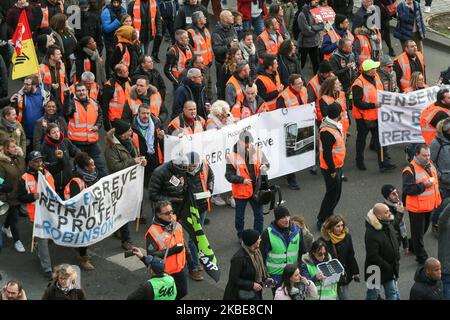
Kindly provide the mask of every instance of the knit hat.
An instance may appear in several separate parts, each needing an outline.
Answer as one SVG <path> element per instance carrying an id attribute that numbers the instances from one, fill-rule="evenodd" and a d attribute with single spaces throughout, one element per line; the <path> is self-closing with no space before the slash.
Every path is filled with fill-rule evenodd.
<path id="1" fill-rule="evenodd" d="M 79 0 L 79 7 L 81 8 L 85 7 L 83 8 L 89 7 L 89 3 L 88 0 Z"/>
<path id="2" fill-rule="evenodd" d="M 120 119 L 116 119 L 111 122 L 112 127 L 115 128 L 115 134 L 119 136 L 130 130 L 131 126 L 129 123 Z"/>
<path id="3" fill-rule="evenodd" d="M 286 216 L 290 216 L 290 214 L 289 210 L 285 207 L 281 205 L 274 209 L 274 213 L 275 219 L 276 221 L 281 219 L 285 217 Z"/>
<path id="4" fill-rule="evenodd" d="M 251 132 L 247 131 L 242 131 L 239 135 L 239 141 L 242 141 L 246 143 L 252 143 L 254 140 L 252 135 Z"/>
<path id="5" fill-rule="evenodd" d="M 164 273 L 165 267 L 164 260 L 156 256 L 146 256 L 145 259 L 146 264 L 157 274 L 161 274 Z"/>
<path id="6" fill-rule="evenodd" d="M 339 14 L 336 14 L 335 19 L 334 21 L 336 26 L 338 26 L 346 19 L 348 18 L 345 15 L 341 14 L 337 13 Z"/>
<path id="7" fill-rule="evenodd" d="M 391 57 L 388 55 L 383 55 L 382 59 L 381 60 L 381 67 L 389 65 L 393 65 L 393 61 Z"/>
<path id="8" fill-rule="evenodd" d="M 334 102 L 328 106 L 327 113 L 327 117 L 331 119 L 334 119 L 339 117 L 339 116 L 342 112 L 342 108 L 339 103 Z"/>
<path id="9" fill-rule="evenodd" d="M 242 240 L 245 246 L 249 247 L 256 243 L 260 236 L 260 234 L 258 231 L 251 229 L 247 229 L 242 232 Z"/>
<path id="10" fill-rule="evenodd" d="M 116 36 L 129 41 L 132 41 L 133 31 L 134 33 L 134 28 L 131 26 L 124 25 L 117 29 L 117 30 L 115 33 Z"/>
<path id="11" fill-rule="evenodd" d="M 330 62 L 325 60 L 321 62 L 319 66 L 319 73 L 327 73 L 332 71 L 332 68 L 330 63 L 328 63 Z"/>
<path id="12" fill-rule="evenodd" d="M 381 189 L 381 192 L 384 198 L 387 199 L 392 192 L 397 189 L 392 185 L 388 184 L 384 185 L 383 185 Z"/>

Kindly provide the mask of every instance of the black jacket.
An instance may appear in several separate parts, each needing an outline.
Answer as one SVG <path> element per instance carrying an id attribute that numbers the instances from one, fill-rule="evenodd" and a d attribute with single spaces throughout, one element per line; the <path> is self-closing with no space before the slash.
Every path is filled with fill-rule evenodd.
<path id="1" fill-rule="evenodd" d="M 93 37 L 97 45 L 97 48 L 100 53 L 103 51 L 103 42 L 100 17 L 101 16 L 88 12 L 81 11 L 81 29 L 75 29 L 75 36 L 79 42 L 83 37 L 89 36 Z"/>
<path id="2" fill-rule="evenodd" d="M 258 94 L 263 100 L 267 102 L 277 98 L 279 94 L 279 93 L 278 89 L 272 92 L 267 92 L 267 90 L 264 84 L 260 79 L 255 79 L 255 83 L 257 86 L 258 90 Z M 270 74 L 263 70 L 258 71 L 258 75 L 262 75 L 267 76 L 271 79 L 274 84 L 276 84 L 276 77 L 275 73 L 278 71 L 274 71 L 274 73 Z"/>
<path id="3" fill-rule="evenodd" d="M 166 91 L 166 86 L 162 77 L 158 70 L 154 68 L 154 69 L 147 71 L 146 71 L 139 65 L 137 69 L 134 72 L 132 76 L 132 84 L 134 85 L 136 82 L 138 77 L 141 76 L 147 76 L 149 79 L 150 84 L 151 84 L 156 87 L 161 95 L 161 96 L 165 101 Z"/>
<path id="4" fill-rule="evenodd" d="M 356 78 L 358 77 L 359 73 L 356 67 L 354 69 L 347 67 L 347 63 L 355 62 L 355 66 L 357 64 L 357 60 L 353 53 L 347 54 L 342 54 L 339 49 L 332 56 L 329 61 L 334 74 L 337 76 L 342 85 L 344 91 L 347 92 L 350 90 L 351 86 Z"/>
<path id="5" fill-rule="evenodd" d="M 293 74 L 300 74 L 301 76 L 301 66 L 300 62 L 297 58 L 296 56 L 284 56 L 279 54 L 278 57 L 278 70 L 280 79 L 285 88 L 289 85 L 289 76 Z"/>
<path id="6" fill-rule="evenodd" d="M 402 244 L 404 249 L 408 247 L 408 240 L 406 236 L 406 238 L 402 238 L 400 230 L 400 223 L 402 222 L 404 214 L 397 211 L 397 207 L 390 202 L 385 199 L 384 202 L 389 208 L 390 211 L 394 217 L 393 225 L 397 235 L 397 239 L 399 243 L 399 245 Z M 405 211 L 406 213 L 406 208 Z"/>
<path id="7" fill-rule="evenodd" d="M 400 256 L 399 251 L 399 247 L 394 229 L 392 223 L 386 223 L 382 224 L 375 216 L 370 209 L 366 219 L 365 246 L 366 250 L 365 269 L 365 279 L 366 281 L 373 273 L 367 273 L 368 267 L 373 265 L 380 267 L 381 285 L 391 280 L 399 278 L 399 262 Z"/>
<path id="8" fill-rule="evenodd" d="M 201 179 L 200 173 L 203 171 L 204 163 L 201 163 L 201 165 L 197 172 L 193 175 L 187 173 L 186 178 L 187 186 L 191 189 L 194 194 L 197 193 L 204 192 Z M 207 181 L 207 188 L 212 194 L 214 186 L 214 174 L 210 166 L 208 166 Z M 197 208 L 199 211 L 199 213 L 205 212 L 208 208 L 208 203 L 206 198 L 200 200 L 196 200 Z"/>
<path id="9" fill-rule="evenodd" d="M 352 0 L 334 0 L 330 2 L 331 7 L 333 8 L 336 13 L 342 14 L 348 17 L 350 17 L 352 14 L 353 7 L 354 5 L 354 1 Z"/>
<path id="10" fill-rule="evenodd" d="M 251 259 L 247 253 L 243 248 L 240 248 L 234 255 L 231 260 L 231 264 L 229 273 L 228 282 L 226 286 L 223 299 L 226 300 L 239 300 L 238 290 L 253 290 L 253 286 L 255 281 L 256 275 L 256 271 L 252 263 Z M 262 292 L 260 291 L 256 293 L 260 300 L 262 300 Z"/>
<path id="11" fill-rule="evenodd" d="M 223 64 L 225 61 L 227 53 L 230 48 L 230 45 L 233 39 L 238 39 L 237 33 L 232 26 L 227 27 L 223 26 L 219 21 L 211 35 L 212 39 L 212 43 L 215 61 L 220 64 Z"/>
<path id="12" fill-rule="evenodd" d="M 181 83 L 174 93 L 172 112 L 171 119 L 175 118 L 179 115 L 183 113 L 184 102 L 191 100 L 195 102 L 197 107 L 197 115 L 207 120 L 208 114 L 205 108 L 205 104 L 207 101 L 205 87 L 203 84 L 198 85 L 188 78 L 185 78 Z"/>
<path id="13" fill-rule="evenodd" d="M 426 274 L 423 265 L 416 270 L 414 278 L 415 282 L 410 291 L 410 300 L 443 300 L 443 287 L 442 280 L 433 280 L 429 278 Z"/>
<path id="14" fill-rule="evenodd" d="M 81 81 L 81 77 L 83 73 L 84 71 L 85 73 L 84 61 L 86 58 L 89 59 L 90 65 L 91 70 L 90 70 L 94 75 L 98 74 L 96 72 L 96 63 L 80 48 L 74 53 L 75 57 L 76 75 L 78 81 Z"/>
<path id="15" fill-rule="evenodd" d="M 138 127 L 138 124 L 136 120 L 137 114 L 133 119 L 131 126 L 134 133 L 138 135 L 138 139 L 139 145 L 138 147 L 140 156 L 144 156 L 148 159 L 149 156 L 148 151 L 147 144 L 145 138 L 142 134 Z M 153 123 L 155 128 L 154 133 L 154 141 L 153 145 L 155 153 L 157 154 L 158 145 L 159 146 L 163 147 L 163 141 L 165 140 L 161 140 L 157 138 L 157 132 L 162 129 L 162 124 L 159 118 L 155 117 L 156 116 L 151 115 L 151 119 Z"/>
<path id="16" fill-rule="evenodd" d="M 171 161 L 170 161 L 161 165 L 155 169 L 151 177 L 149 185 L 149 199 L 155 202 L 163 200 L 168 200 L 172 202 L 179 203 L 181 202 L 184 192 L 184 187 L 180 182 L 177 187 L 174 183 L 170 182 L 171 178 L 174 176 L 179 179 L 183 177 L 184 180 L 186 176 L 185 172 L 181 172 L 176 169 Z"/>
<path id="17" fill-rule="evenodd" d="M 122 59 L 126 49 L 124 48 L 126 47 L 129 53 L 130 57 L 130 64 L 128 69 L 131 70 L 135 70 L 138 66 L 140 61 L 141 51 L 139 46 L 133 44 L 121 42 L 123 46 L 122 51 L 119 46 L 115 46 L 110 62 L 111 66 L 114 66 L 120 63 Z"/>
<path id="18" fill-rule="evenodd" d="M 191 5 L 189 4 L 189 0 L 184 2 L 186 3 L 185 4 L 181 6 L 175 18 L 174 23 L 174 30 L 182 29 L 187 30 L 192 24 L 192 14 L 197 11 L 202 11 L 205 17 L 208 17 L 208 12 L 206 8 L 199 1 L 199 3 L 195 5 Z M 207 29 L 208 27 L 208 22 L 206 25 Z"/>
<path id="19" fill-rule="evenodd" d="M 115 89 L 115 83 L 117 82 L 125 89 L 125 83 L 128 79 L 127 80 L 120 78 L 113 74 L 111 79 L 109 80 L 110 84 L 106 84 L 104 85 L 100 103 L 102 112 L 103 116 L 103 120 L 104 126 L 106 131 L 109 131 L 111 128 L 109 117 L 109 105 L 111 98 L 112 100 L 114 95 Z M 121 119 L 130 123 L 133 116 L 130 108 L 126 102 L 122 114 Z"/>

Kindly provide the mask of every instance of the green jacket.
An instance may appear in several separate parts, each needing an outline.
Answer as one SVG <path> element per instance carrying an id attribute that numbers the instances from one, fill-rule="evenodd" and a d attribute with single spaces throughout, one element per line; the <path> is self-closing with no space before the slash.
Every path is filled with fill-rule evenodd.
<path id="1" fill-rule="evenodd" d="M 132 166 L 136 164 L 134 160 L 139 154 L 137 150 L 135 145 L 133 144 L 134 151 L 134 155 L 130 154 L 130 152 L 120 142 L 114 135 L 114 129 L 108 131 L 106 138 L 105 153 L 105 158 L 108 169 L 110 173 L 118 172 L 119 171 Z"/>
<path id="2" fill-rule="evenodd" d="M 12 132 L 7 129 L 3 122 L 6 120 L 2 119 L 0 121 L 0 144 L 2 144 L 5 140 L 9 138 L 13 138 L 15 141 L 17 146 L 19 146 L 22 150 L 24 153 L 26 150 L 26 135 L 24 130 L 22 126 L 18 121 L 16 130 L 13 130 Z"/>
<path id="3" fill-rule="evenodd" d="M 15 160 L 4 154 L 3 150 L 0 154 L 0 176 L 13 186 L 13 190 L 9 193 L 6 194 L 0 193 L 0 200 L 6 202 L 11 206 L 16 206 L 20 205 L 18 198 L 18 182 L 21 178 L 26 169 L 26 164 L 24 156 L 18 156 Z"/>

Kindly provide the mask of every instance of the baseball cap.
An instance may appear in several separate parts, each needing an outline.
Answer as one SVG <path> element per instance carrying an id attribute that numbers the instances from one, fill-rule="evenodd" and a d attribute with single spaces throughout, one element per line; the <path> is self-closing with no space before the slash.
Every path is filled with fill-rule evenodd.
<path id="1" fill-rule="evenodd" d="M 42 152 L 36 151 L 32 151 L 29 155 L 29 161 L 34 161 L 39 159 L 43 159 L 44 158 L 42 154 L 40 153 Z"/>
<path id="2" fill-rule="evenodd" d="M 363 61 L 362 67 L 363 71 L 368 71 L 379 67 L 380 66 L 380 62 L 376 62 L 370 59 Z"/>
<path id="3" fill-rule="evenodd" d="M 164 260 L 156 256 L 152 256 L 150 255 L 145 257 L 145 261 L 148 266 L 157 274 L 161 274 L 164 273 L 165 267 Z"/>

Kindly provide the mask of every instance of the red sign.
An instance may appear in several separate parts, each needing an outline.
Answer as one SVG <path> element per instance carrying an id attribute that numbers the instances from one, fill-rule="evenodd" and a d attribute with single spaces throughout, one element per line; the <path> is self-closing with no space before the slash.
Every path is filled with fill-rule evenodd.
<path id="1" fill-rule="evenodd" d="M 329 6 L 324 6 L 326 7 L 318 7 L 311 10 L 310 11 L 313 16 L 314 16 L 318 23 L 325 21 L 334 21 L 336 15 L 333 9 Z"/>

